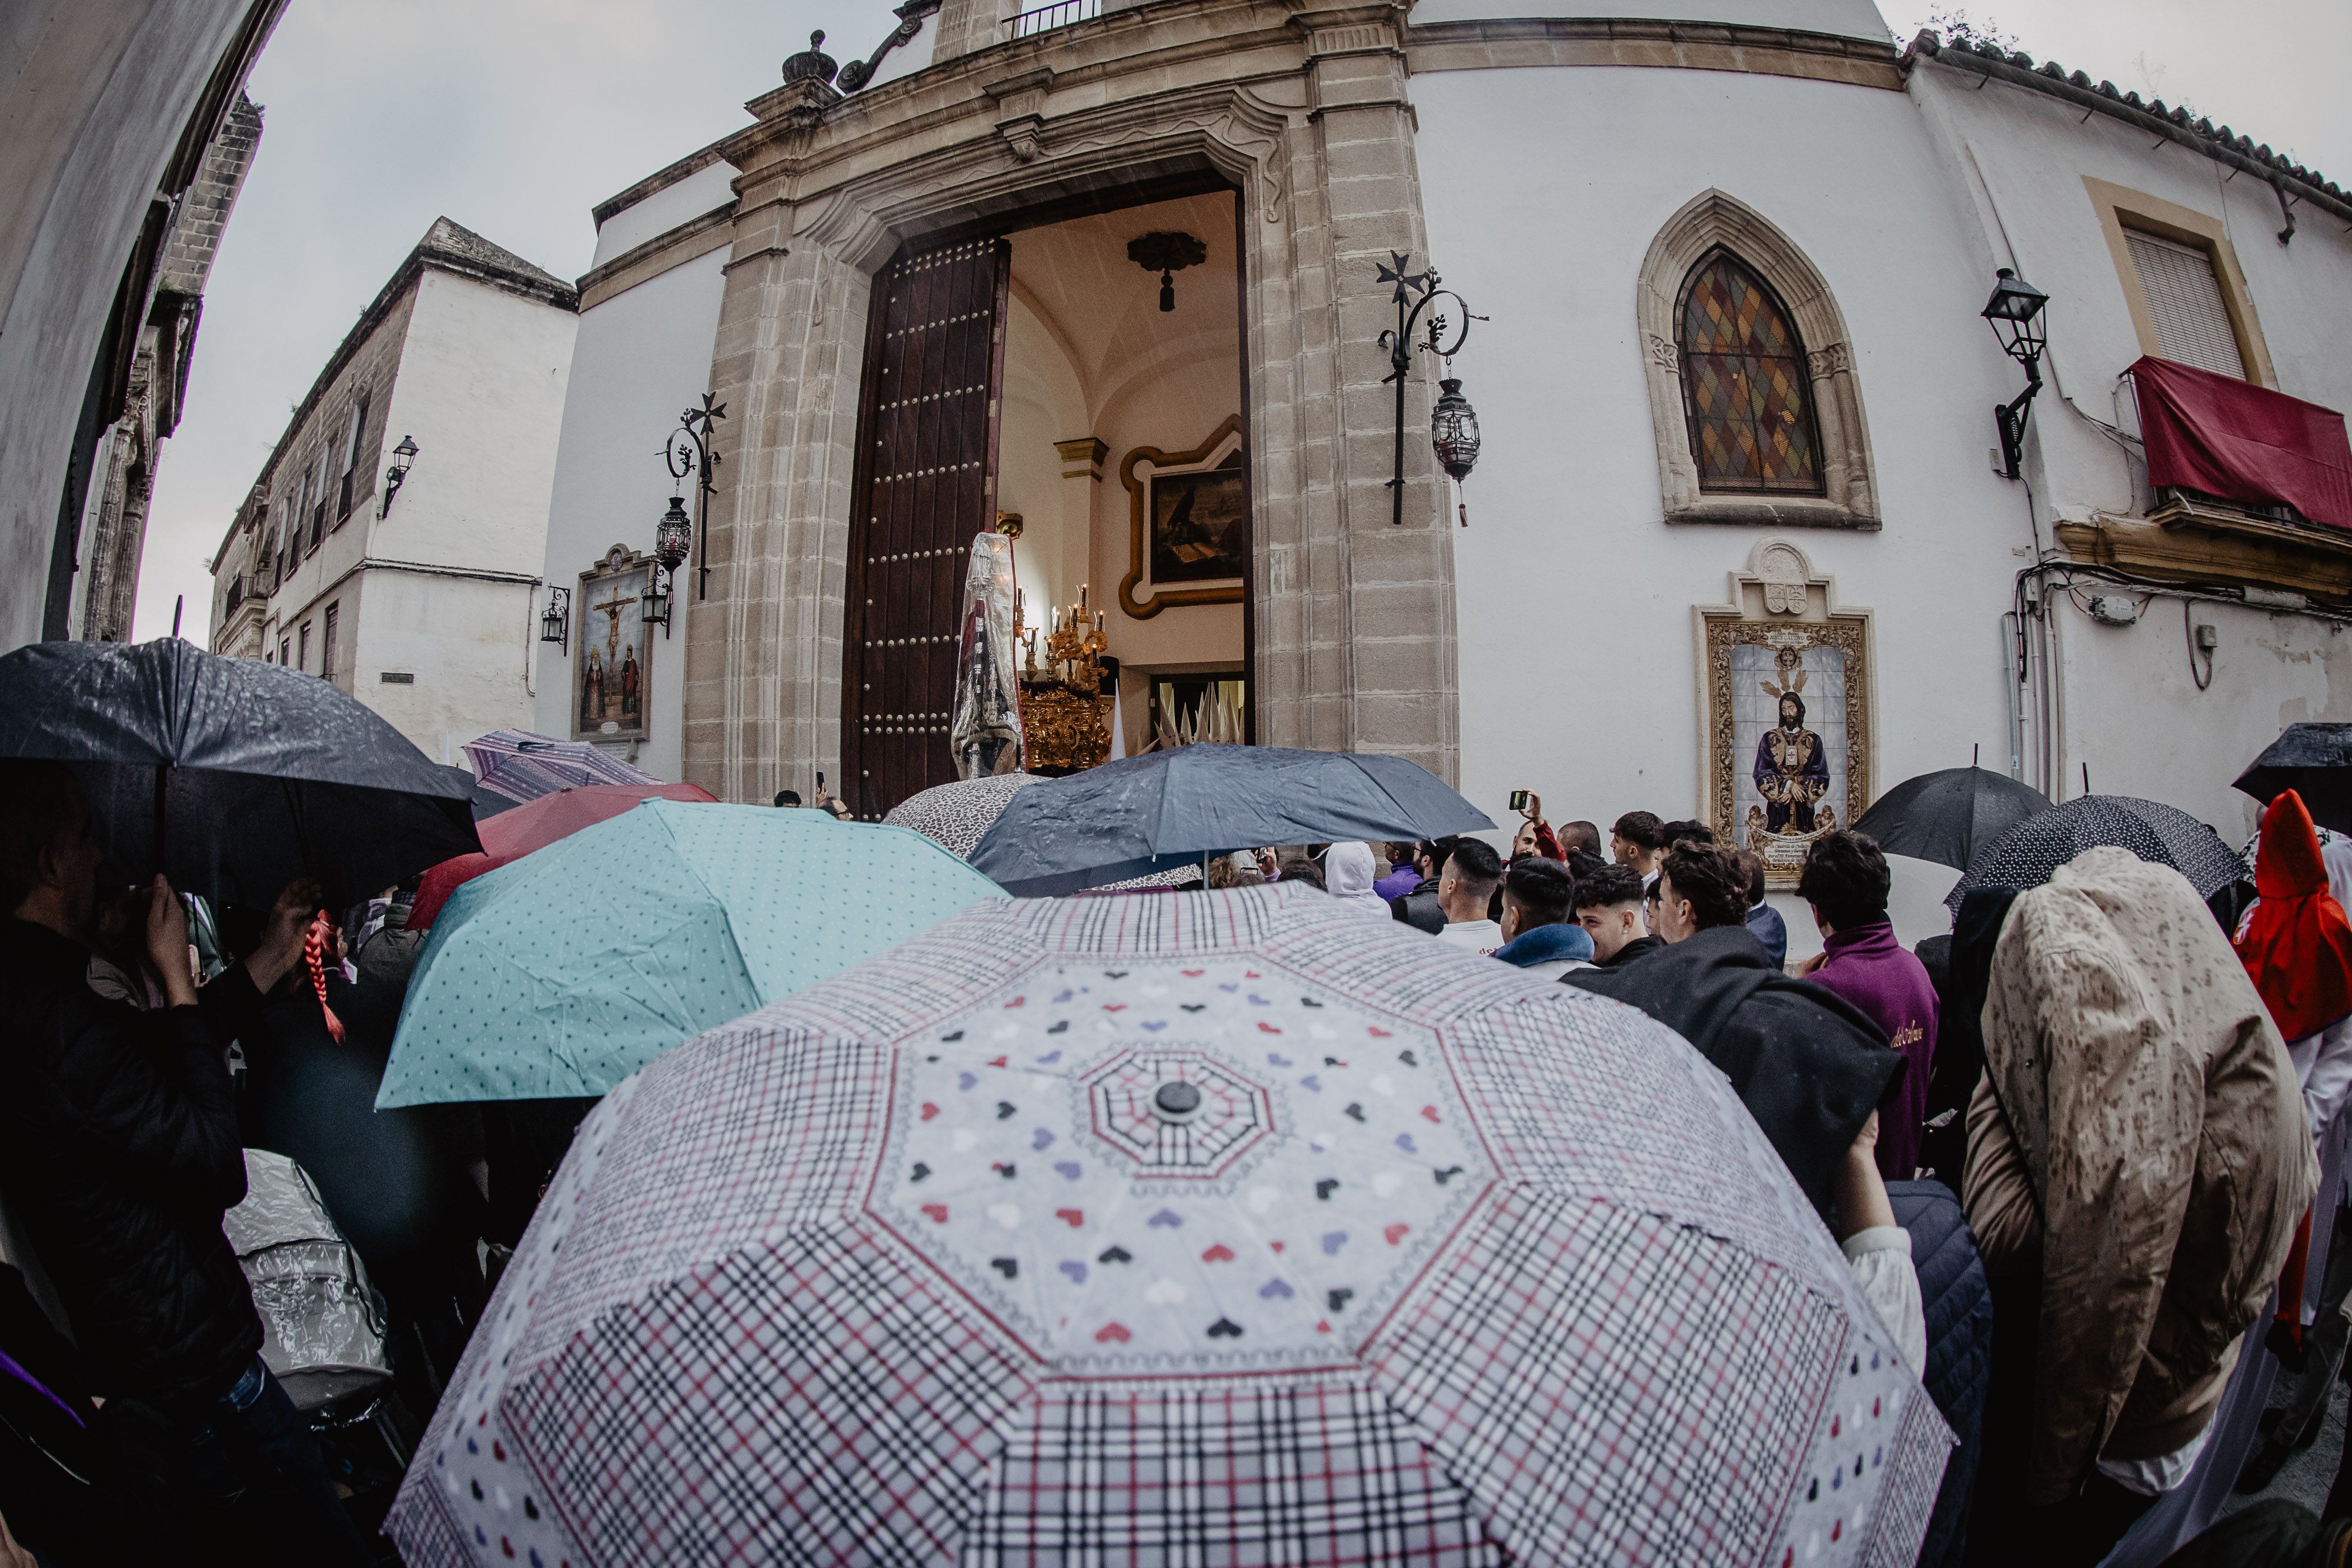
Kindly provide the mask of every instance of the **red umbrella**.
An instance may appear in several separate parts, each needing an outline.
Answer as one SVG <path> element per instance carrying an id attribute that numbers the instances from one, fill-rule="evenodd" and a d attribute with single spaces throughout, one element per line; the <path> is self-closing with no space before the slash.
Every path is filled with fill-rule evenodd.
<path id="1" fill-rule="evenodd" d="M 662 799 L 690 802 L 714 802 L 717 798 L 699 786 L 686 783 L 593 786 L 563 789 L 504 811 L 478 824 L 486 853 L 460 855 L 432 867 L 423 876 L 406 924 L 409 929 L 428 929 L 450 894 L 464 883 L 633 808 L 646 799 Z"/>
<path id="2" fill-rule="evenodd" d="M 688 783 L 662 783 L 644 785 L 606 785 L 572 788 L 542 796 L 478 824 L 485 852 L 502 862 L 527 854 L 632 809 L 645 800 L 658 799 L 687 802 L 714 802 L 718 798 L 700 787 Z"/>

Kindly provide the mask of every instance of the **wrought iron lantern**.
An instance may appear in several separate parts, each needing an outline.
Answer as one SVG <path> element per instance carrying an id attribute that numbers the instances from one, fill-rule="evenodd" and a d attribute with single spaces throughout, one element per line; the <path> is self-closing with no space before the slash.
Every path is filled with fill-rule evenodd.
<path id="1" fill-rule="evenodd" d="M 1457 484 L 1468 477 L 1479 455 L 1481 440 L 1475 410 L 1462 393 L 1460 380 L 1447 377 L 1440 382 L 1441 394 L 1432 413 L 1433 447 L 1439 464 Z"/>
<path id="2" fill-rule="evenodd" d="M 669 508 L 656 524 L 655 554 L 664 569 L 674 571 L 686 561 L 690 551 L 693 538 L 691 523 L 683 507 L 683 497 L 675 496 L 670 498 Z"/>
<path id="3" fill-rule="evenodd" d="M 675 597 L 674 575 L 667 573 L 657 562 L 649 572 L 646 584 L 640 596 L 640 615 L 646 624 L 662 626 L 665 636 L 668 635 L 671 623 L 671 606 Z"/>
<path id="4" fill-rule="evenodd" d="M 2038 365 L 2046 345 L 2046 329 L 2042 316 L 2050 298 L 2018 277 L 2011 268 L 1998 268 L 1996 287 L 1980 314 L 1991 325 L 2004 351 L 2024 368 L 2029 382 L 2014 401 L 1996 407 L 1996 420 L 2000 437 L 2005 477 L 2020 478 L 2022 443 L 2032 401 L 2043 383 Z"/>
<path id="5" fill-rule="evenodd" d="M 547 603 L 541 618 L 541 642 L 556 643 L 562 651 L 568 653 L 568 631 L 571 591 L 562 587 L 551 587 L 549 591 Z"/>
<path id="6" fill-rule="evenodd" d="M 1392 298 L 1397 309 L 1398 326 L 1379 335 L 1379 345 L 1390 351 L 1391 371 L 1382 382 L 1396 385 L 1394 472 L 1389 485 L 1392 493 L 1392 525 L 1403 523 L 1405 391 L 1414 349 L 1436 354 L 1450 371 L 1452 358 L 1465 343 L 1471 321 L 1486 319 L 1468 311 L 1466 302 L 1456 292 L 1443 288 L 1435 269 L 1410 274 L 1408 255 L 1391 252 L 1391 264 L 1378 267 L 1379 281 L 1394 283 Z M 1439 464 L 1458 486 L 1471 472 L 1482 446 L 1475 413 L 1462 392 L 1460 381 L 1448 375 L 1440 380 L 1440 395 L 1431 413 L 1433 449 Z M 1440 298 L 1454 298 L 1463 316 L 1456 330 L 1443 311 L 1431 314 L 1420 340 L 1413 335 L 1424 309 Z M 1457 517 L 1466 528 L 1466 506 L 1459 500 L 1457 487 Z"/>
<path id="7" fill-rule="evenodd" d="M 387 517 L 390 506 L 412 468 L 420 450 L 411 435 L 405 435 L 393 450 L 393 462 L 386 468 L 384 494 L 379 513 L 379 518 Z"/>

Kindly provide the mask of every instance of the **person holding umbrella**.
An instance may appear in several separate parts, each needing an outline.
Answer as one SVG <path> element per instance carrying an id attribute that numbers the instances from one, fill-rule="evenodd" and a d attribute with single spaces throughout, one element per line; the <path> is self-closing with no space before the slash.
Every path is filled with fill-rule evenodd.
<path id="1" fill-rule="evenodd" d="M 145 1514 L 156 1560 L 224 1556 L 248 1563 L 362 1563 L 364 1545 L 338 1502 L 311 1435 L 258 1355 L 264 1333 L 221 1217 L 246 1196 L 245 1162 L 225 1051 L 232 1040 L 257 1032 L 261 1000 L 299 962 L 319 892 L 299 879 L 277 898 L 256 953 L 198 990 L 190 968 L 186 908 L 160 873 L 146 894 L 142 943 L 165 1005 L 145 1012 L 100 997 L 85 985 L 101 857 L 91 813 L 71 772 L 56 762 L 0 762 L 0 987 L 12 1015 L 13 1039 L 0 1093 L 0 1186 L 70 1313 L 81 1351 L 106 1383 L 103 1416 L 110 1446 Z"/>

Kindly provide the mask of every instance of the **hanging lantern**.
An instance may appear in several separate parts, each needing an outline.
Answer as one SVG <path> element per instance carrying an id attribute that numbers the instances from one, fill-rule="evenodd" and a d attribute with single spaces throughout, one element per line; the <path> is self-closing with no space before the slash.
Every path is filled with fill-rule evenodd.
<path id="1" fill-rule="evenodd" d="M 542 613 L 541 639 L 543 643 L 552 643 L 568 653 L 568 615 L 571 595 L 568 590 L 558 587 L 550 589 L 546 606 Z"/>
<path id="2" fill-rule="evenodd" d="M 1432 419 L 1433 446 L 1439 464 L 1457 483 L 1469 476 L 1479 455 L 1481 442 L 1475 411 L 1462 393 L 1459 379 L 1441 379 L 1441 395 L 1433 408 Z"/>
<path id="3" fill-rule="evenodd" d="M 640 612 L 645 624 L 662 626 L 667 636 L 670 624 L 674 591 L 666 582 L 664 570 L 657 565 L 648 575 L 648 580 L 641 595 Z"/>
<path id="4" fill-rule="evenodd" d="M 655 555 L 664 569 L 674 572 L 688 557 L 692 542 L 691 522 L 683 508 L 682 496 L 670 498 L 669 509 L 657 523 L 655 539 Z"/>

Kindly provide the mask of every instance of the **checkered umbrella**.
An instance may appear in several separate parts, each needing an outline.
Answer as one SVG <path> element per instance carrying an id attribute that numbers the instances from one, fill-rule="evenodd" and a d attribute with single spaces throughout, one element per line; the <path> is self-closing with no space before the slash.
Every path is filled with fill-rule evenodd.
<path id="1" fill-rule="evenodd" d="M 670 1564 L 721 1562 L 1306 1563 L 1909 1563 L 1935 1499 L 1949 1434 L 1853 1283 L 1837 1248 L 1722 1079 L 1679 1039 L 1637 1012 L 1349 914 L 1309 887 L 983 904 L 830 980 L 688 1044 L 616 1088 L 583 1127 L 432 1422 L 387 1525 L 408 1563 Z"/>

